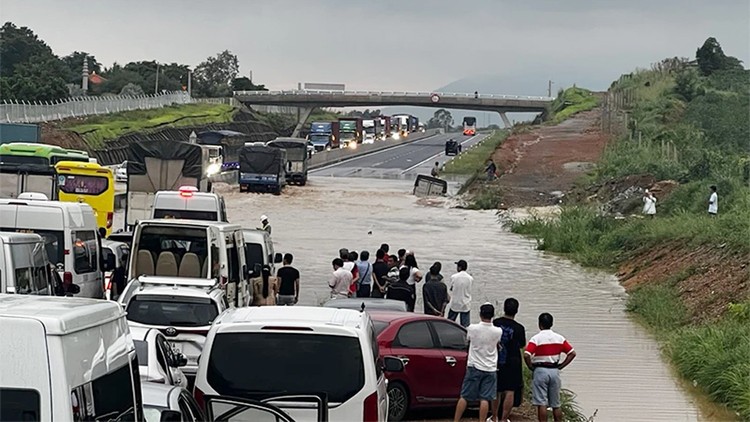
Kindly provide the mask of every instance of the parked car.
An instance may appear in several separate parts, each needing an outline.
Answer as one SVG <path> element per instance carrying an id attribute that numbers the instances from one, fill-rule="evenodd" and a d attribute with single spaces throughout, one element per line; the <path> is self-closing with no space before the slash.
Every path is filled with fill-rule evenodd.
<path id="1" fill-rule="evenodd" d="M 389 410 L 388 421 L 403 420 L 407 412 L 412 409 L 430 407 L 447 407 L 454 406 L 459 396 L 466 368 L 467 356 L 466 330 L 457 324 L 444 318 L 422 314 L 380 311 L 368 312 L 372 319 L 377 335 L 380 357 L 398 357 L 404 364 L 404 370 L 400 372 L 387 372 L 388 384 Z"/>
<path id="2" fill-rule="evenodd" d="M 143 402 L 144 414 L 146 422 L 178 421 L 189 422 L 200 422 L 208 420 L 204 412 L 185 388 L 179 386 L 159 384 L 151 382 L 142 382 L 141 386 Z"/>
<path id="3" fill-rule="evenodd" d="M 140 377 L 142 381 L 152 382 L 188 388 L 188 381 L 185 375 L 179 368 L 187 364 L 187 360 L 182 353 L 175 352 L 165 336 L 158 329 L 141 327 L 134 324 L 129 324 L 129 328 L 134 341 L 139 364 Z"/>
<path id="4" fill-rule="evenodd" d="M 323 306 L 331 308 L 361 310 L 371 311 L 375 310 L 398 311 L 406 312 L 407 308 L 405 302 L 397 300 L 378 298 L 342 298 L 338 299 L 332 299 L 325 302 Z"/>
<path id="5" fill-rule="evenodd" d="M 118 182 L 127 182 L 127 161 L 124 161 L 115 171 L 115 181 Z"/>

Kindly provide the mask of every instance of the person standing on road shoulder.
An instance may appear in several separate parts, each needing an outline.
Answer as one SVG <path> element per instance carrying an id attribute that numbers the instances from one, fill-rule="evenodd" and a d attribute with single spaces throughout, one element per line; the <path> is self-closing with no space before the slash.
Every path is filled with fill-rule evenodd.
<path id="1" fill-rule="evenodd" d="M 456 262 L 457 268 L 457 273 L 452 275 L 450 283 L 451 300 L 448 313 L 448 319 L 455 321 L 460 315 L 460 324 L 464 327 L 468 327 L 470 323 L 471 295 L 471 290 L 473 282 L 473 277 L 467 273 L 468 263 L 464 260 L 460 260 Z"/>
<path id="2" fill-rule="evenodd" d="M 260 218 L 262 226 L 261 229 L 262 230 L 266 231 L 270 236 L 271 234 L 272 228 L 270 224 L 266 215 L 262 215 Z"/>
<path id="3" fill-rule="evenodd" d="M 441 262 L 435 262 L 430 268 L 429 272 L 424 277 L 425 281 L 423 288 L 423 293 L 424 313 L 428 315 L 445 316 L 445 309 L 450 300 L 447 287 L 443 281 L 443 277 L 440 273 L 441 267 Z"/>
<path id="4" fill-rule="evenodd" d="M 299 284 L 300 274 L 298 270 L 291 266 L 293 259 L 293 255 L 289 253 L 285 253 L 283 260 L 283 266 L 277 272 L 277 277 L 279 280 L 279 292 L 277 304 L 283 306 L 291 306 L 298 303 L 299 293 Z"/>
<path id="5" fill-rule="evenodd" d="M 356 264 L 359 276 L 359 285 L 356 293 L 356 297 L 370 297 L 374 276 L 372 264 L 369 261 L 369 251 L 362 251 Z"/>
<path id="6" fill-rule="evenodd" d="M 490 403 L 496 397 L 497 382 L 496 373 L 498 357 L 498 350 L 501 346 L 503 330 L 493 325 L 494 309 L 493 305 L 486 303 L 480 307 L 480 316 L 481 322 L 468 326 L 466 339 L 469 345 L 466 371 L 461 388 L 460 397 L 456 407 L 454 421 L 459 422 L 468 405 L 468 401 L 480 401 L 479 422 L 486 422 Z"/>
<path id="7" fill-rule="evenodd" d="M 345 298 L 349 297 L 349 289 L 353 279 L 351 271 L 345 269 L 343 260 L 341 258 L 337 258 L 332 261 L 333 271 L 332 277 L 328 284 L 331 290 L 331 298 Z"/>
<path id="8" fill-rule="evenodd" d="M 713 184 L 710 188 L 711 192 L 708 203 L 708 212 L 710 216 L 715 217 L 718 213 L 718 200 L 717 187 Z"/>
<path id="9" fill-rule="evenodd" d="M 644 204 L 642 213 L 649 216 L 652 218 L 656 215 L 656 203 L 657 201 L 652 192 L 646 189 L 643 199 Z"/>
<path id="10" fill-rule="evenodd" d="M 512 409 L 517 401 L 519 405 L 522 399 L 523 383 L 522 371 L 523 359 L 521 351 L 526 343 L 525 327 L 514 320 L 519 308 L 519 302 L 514 298 L 507 298 L 504 303 L 504 315 L 494 320 L 492 325 L 502 328 L 503 332 L 501 341 L 502 347 L 498 354 L 497 383 L 497 399 L 493 401 L 492 413 L 494 422 L 509 420 Z M 502 402 L 502 414 L 500 410 Z"/>
<path id="11" fill-rule="evenodd" d="M 563 336 L 552 331 L 553 321 L 552 315 L 548 313 L 541 313 L 538 318 L 539 332 L 530 339 L 525 351 L 524 358 L 527 366 L 533 371 L 532 384 L 532 404 L 537 407 L 538 418 L 539 422 L 547 422 L 547 406 L 551 407 L 553 411 L 554 422 L 562 422 L 562 414 L 560 397 L 561 385 L 560 371 L 569 365 L 576 356 L 576 352 Z M 561 354 L 565 354 L 564 362 L 560 363 Z"/>

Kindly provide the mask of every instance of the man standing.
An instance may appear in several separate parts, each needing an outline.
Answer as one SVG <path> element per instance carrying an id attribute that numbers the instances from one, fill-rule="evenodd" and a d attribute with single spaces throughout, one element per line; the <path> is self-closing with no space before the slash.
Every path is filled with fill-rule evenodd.
<path id="1" fill-rule="evenodd" d="M 479 422 L 486 421 L 489 410 L 489 404 L 495 398 L 497 381 L 496 374 L 498 354 L 503 330 L 493 325 L 491 320 L 494 316 L 494 308 L 491 304 L 487 303 L 480 307 L 480 323 L 470 325 L 467 330 L 467 340 L 469 347 L 466 372 L 461 389 L 460 398 L 456 407 L 454 421 L 459 422 L 467 406 L 468 401 L 480 401 Z"/>
<path id="2" fill-rule="evenodd" d="M 356 297 L 370 297 L 373 278 L 373 267 L 371 263 L 369 263 L 369 251 L 362 251 L 356 264 L 358 269 L 359 281 L 359 285 L 356 293 Z"/>
<path id="3" fill-rule="evenodd" d="M 711 217 L 715 217 L 718 212 L 718 200 L 717 187 L 714 185 L 710 186 L 711 193 L 709 199 L 708 212 Z"/>
<path id="4" fill-rule="evenodd" d="M 445 309 L 450 300 L 447 287 L 442 280 L 442 275 L 439 274 L 440 270 L 440 263 L 436 261 L 430 269 L 428 274 L 425 277 L 426 281 L 423 286 L 423 291 L 424 313 L 428 315 L 445 316 Z"/>
<path id="5" fill-rule="evenodd" d="M 498 354 L 497 385 L 497 399 L 493 401 L 493 408 L 492 413 L 494 422 L 509 420 L 510 414 L 516 400 L 516 394 L 519 394 L 518 401 L 520 403 L 523 385 L 522 370 L 522 356 L 521 352 L 526 342 L 525 327 L 514 320 L 519 308 L 519 302 L 513 298 L 507 298 L 504 303 L 504 315 L 494 320 L 493 325 L 503 329 L 501 344 L 502 348 Z M 499 407 L 502 402 L 502 415 Z"/>
<path id="6" fill-rule="evenodd" d="M 386 280 L 383 278 L 388 275 L 389 269 L 387 262 L 385 261 L 386 253 L 383 249 L 379 249 L 376 253 L 376 261 L 373 265 L 372 271 L 374 276 L 373 278 L 374 284 L 371 290 L 371 297 L 376 298 L 384 298 L 386 287 Z"/>
<path id="7" fill-rule="evenodd" d="M 473 277 L 466 272 L 468 263 L 464 260 L 460 260 L 456 262 L 457 268 L 457 273 L 451 276 L 450 289 L 452 298 L 449 306 L 448 319 L 455 321 L 460 314 L 460 326 L 468 327 L 470 323 L 471 295 L 471 289 L 473 282 Z"/>
<path id="8" fill-rule="evenodd" d="M 414 300 L 414 294 L 411 286 L 407 283 L 410 273 L 408 268 L 404 267 L 399 270 L 399 280 L 388 287 L 386 295 L 387 299 L 403 301 L 406 305 L 407 309 Z"/>
<path id="9" fill-rule="evenodd" d="M 267 231 L 270 236 L 272 230 L 271 226 L 266 215 L 262 215 L 260 218 L 262 225 L 261 230 Z"/>
<path id="10" fill-rule="evenodd" d="M 293 259 L 293 255 L 289 253 L 285 253 L 283 260 L 283 267 L 277 271 L 277 277 L 280 283 L 277 305 L 284 306 L 290 306 L 294 305 L 298 302 L 299 290 L 299 282 L 300 274 L 298 270 L 291 266 Z"/>
<path id="11" fill-rule="evenodd" d="M 570 364 L 576 356 L 574 349 L 563 336 L 552 331 L 553 319 L 552 315 L 548 313 L 541 313 L 538 318 L 538 324 L 541 331 L 532 337 L 526 347 L 524 358 L 527 365 L 533 372 L 532 389 L 532 404 L 537 407 L 539 421 L 547 422 L 547 406 L 552 408 L 555 422 L 562 422 L 562 414 L 560 398 L 561 381 L 559 372 Z M 559 363 L 560 357 L 563 352 L 566 356 L 563 362 Z"/>
<path id="12" fill-rule="evenodd" d="M 349 288 L 352 283 L 352 273 L 344 268 L 344 262 L 339 258 L 335 258 L 332 263 L 334 271 L 330 282 L 328 283 L 331 290 L 331 298 L 347 298 L 349 295 Z"/>

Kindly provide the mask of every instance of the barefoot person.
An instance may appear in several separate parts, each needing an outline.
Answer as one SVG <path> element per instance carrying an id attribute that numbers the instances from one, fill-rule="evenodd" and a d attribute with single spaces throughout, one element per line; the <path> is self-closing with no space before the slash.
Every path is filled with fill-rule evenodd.
<path id="1" fill-rule="evenodd" d="M 503 331 L 502 329 L 493 325 L 494 309 L 493 305 L 486 303 L 480 307 L 480 323 L 470 325 L 467 329 L 467 340 L 469 347 L 466 372 L 461 389 L 460 396 L 455 412 L 454 421 L 459 422 L 467 406 L 469 401 L 480 401 L 479 422 L 485 422 L 489 411 L 490 402 L 495 398 L 497 381 L 496 374 L 498 354 Z"/>

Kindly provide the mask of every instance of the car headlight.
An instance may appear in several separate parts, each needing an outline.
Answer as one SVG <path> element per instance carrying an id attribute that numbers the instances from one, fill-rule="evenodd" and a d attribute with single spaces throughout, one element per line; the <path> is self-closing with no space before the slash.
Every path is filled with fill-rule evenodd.
<path id="1" fill-rule="evenodd" d="M 394 133 L 392 136 L 393 139 L 398 140 L 400 137 L 398 133 Z"/>
<path id="2" fill-rule="evenodd" d="M 356 149 L 357 147 L 357 142 L 355 141 L 350 141 L 349 146 L 352 149 Z"/>
<path id="3" fill-rule="evenodd" d="M 215 163 L 211 164 L 207 167 L 207 175 L 213 175 L 219 173 L 221 169 L 221 166 Z"/>

